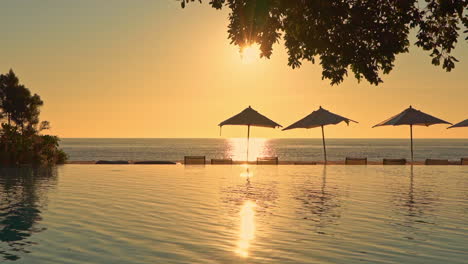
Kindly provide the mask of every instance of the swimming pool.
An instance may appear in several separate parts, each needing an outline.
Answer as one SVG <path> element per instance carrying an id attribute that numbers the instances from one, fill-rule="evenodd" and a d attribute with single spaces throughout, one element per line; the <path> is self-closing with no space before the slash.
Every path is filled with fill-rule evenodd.
<path id="1" fill-rule="evenodd" d="M 53 170 L 33 171 L 27 169 L 1 170 L 0 183 L 0 261 L 19 263 L 365 263 L 465 263 L 468 256 L 468 167 L 456 166 L 254 166 L 246 166 L 118 165 L 64 165 Z"/>

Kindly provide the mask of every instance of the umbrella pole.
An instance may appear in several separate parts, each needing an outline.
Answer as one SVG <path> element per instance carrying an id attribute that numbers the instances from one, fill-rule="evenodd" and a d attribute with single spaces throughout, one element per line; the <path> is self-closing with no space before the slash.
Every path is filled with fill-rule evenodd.
<path id="1" fill-rule="evenodd" d="M 410 126 L 410 134 L 411 150 L 411 160 L 412 164 L 414 163 L 413 154 L 413 131 L 411 123 Z"/>
<path id="2" fill-rule="evenodd" d="M 248 164 L 249 151 L 249 147 L 250 131 L 250 125 L 248 125 L 247 138 L 247 150 L 246 157 L 246 161 Z"/>
<path id="3" fill-rule="evenodd" d="M 327 160 L 326 147 L 325 140 L 324 131 L 324 127 L 323 125 L 321 126 L 322 130 L 322 138 L 323 142 L 324 158 L 324 163 L 327 164 Z"/>

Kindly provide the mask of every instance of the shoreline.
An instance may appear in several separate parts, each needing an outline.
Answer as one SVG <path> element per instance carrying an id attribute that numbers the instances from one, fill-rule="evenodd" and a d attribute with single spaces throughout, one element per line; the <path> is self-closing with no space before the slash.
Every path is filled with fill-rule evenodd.
<path id="1" fill-rule="evenodd" d="M 96 164 L 97 161 L 69 161 L 64 164 L 77 165 L 184 165 L 184 161 L 172 161 L 177 164 L 134 164 L 138 161 L 128 161 L 128 164 Z M 273 165 L 324 165 L 324 161 L 279 161 L 279 164 L 270 164 Z M 257 165 L 255 161 L 250 161 L 247 163 L 244 161 L 235 161 L 231 164 L 211 164 L 208 159 L 205 165 L 244 165 L 242 164 Z M 342 161 L 328 161 L 326 165 L 346 165 L 344 160 Z M 367 165 L 383 165 L 383 161 L 367 161 Z M 425 165 L 425 161 L 416 161 L 411 164 L 411 162 L 408 162 L 404 165 Z M 459 160 L 457 161 L 454 160 L 450 161 L 448 165 L 462 165 Z M 385 165 L 386 166 L 396 166 L 394 165 Z M 429 166 L 434 166 L 432 165 L 426 165 Z M 348 166 L 353 166 L 352 164 Z"/>

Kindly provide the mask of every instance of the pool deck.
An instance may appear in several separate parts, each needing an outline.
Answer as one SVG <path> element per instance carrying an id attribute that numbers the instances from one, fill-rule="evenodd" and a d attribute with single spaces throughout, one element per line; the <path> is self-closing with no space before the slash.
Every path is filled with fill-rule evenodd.
<path id="1" fill-rule="evenodd" d="M 279 165 L 322 165 L 325 163 L 322 161 L 279 161 Z M 96 164 L 97 161 L 69 161 L 65 164 L 86 164 L 105 165 L 103 164 Z M 250 161 L 247 163 L 244 161 L 233 161 L 233 165 L 240 165 L 245 164 L 256 165 L 256 161 Z M 135 164 L 135 161 L 129 161 L 128 160 L 129 164 L 111 164 L 114 165 L 171 165 L 169 164 Z M 345 165 L 345 160 L 341 161 L 328 161 L 326 165 Z M 383 161 L 367 161 L 367 165 L 383 165 Z M 451 160 L 448 165 L 461 165 L 459 160 Z M 412 165 L 425 165 L 425 161 L 415 161 Z M 183 164 L 183 161 L 174 161 L 178 164 Z M 205 165 L 211 165 L 208 159 Z M 411 162 L 409 162 L 405 165 L 411 165 Z M 218 165 L 224 165 L 222 164 L 215 164 Z M 227 165 L 232 165 L 230 164 L 224 164 Z"/>

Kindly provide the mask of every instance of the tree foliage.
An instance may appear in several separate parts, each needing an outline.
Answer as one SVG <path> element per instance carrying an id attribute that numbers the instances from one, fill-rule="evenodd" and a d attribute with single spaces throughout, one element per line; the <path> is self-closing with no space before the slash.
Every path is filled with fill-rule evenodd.
<path id="1" fill-rule="evenodd" d="M 458 60 L 451 54 L 461 34 L 468 34 L 468 0 L 287 0 L 210 0 L 209 3 L 213 8 L 220 9 L 224 7 L 230 9 L 228 35 L 230 42 L 242 48 L 257 42 L 260 46 L 262 57 L 270 58 L 274 44 L 283 38 L 289 57 L 288 64 L 293 68 L 300 67 L 304 60 L 314 63 L 317 58 L 322 67 L 322 79 L 329 79 L 332 84 L 340 84 L 350 70 L 358 80 L 365 79 L 372 84 L 382 83 L 381 74 L 387 74 L 393 69 L 396 55 L 408 52 L 410 31 L 415 30 L 417 39 L 415 45 L 429 52 L 434 65 L 441 65 L 447 71 L 451 71 Z M 182 7 L 196 0 L 180 0 Z M 462 38 L 465 42 L 468 37 Z"/>
<path id="2" fill-rule="evenodd" d="M 35 128 L 39 123 L 40 107 L 44 104 L 40 97 L 40 96 L 36 94 L 32 95 L 29 89 L 19 83 L 19 79 L 11 69 L 8 74 L 0 75 L 0 108 L 3 116 L 6 116 L 9 124 L 14 123 L 22 129 L 28 128 L 29 129 Z"/>
<path id="3" fill-rule="evenodd" d="M 18 77 L 11 69 L 7 74 L 0 74 L 0 119 L 2 120 L 0 130 L 0 166 L 16 166 L 25 164 L 44 165 L 50 165 L 64 162 L 67 158 L 66 154 L 59 148 L 59 138 L 55 136 L 43 135 L 38 134 L 42 131 L 50 128 L 49 121 L 44 121 L 40 122 L 40 107 L 44 104 L 39 95 L 35 94 L 31 94 L 30 90 L 20 83 Z"/>

